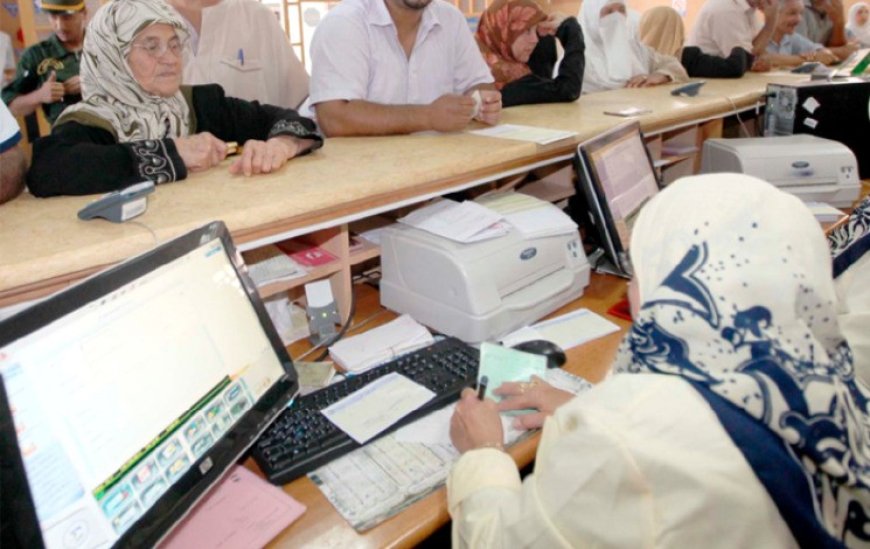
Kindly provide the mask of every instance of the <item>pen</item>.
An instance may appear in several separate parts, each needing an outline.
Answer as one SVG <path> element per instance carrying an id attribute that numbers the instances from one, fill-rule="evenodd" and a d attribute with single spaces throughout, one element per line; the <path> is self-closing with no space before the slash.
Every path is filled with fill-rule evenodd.
<path id="1" fill-rule="evenodd" d="M 478 383 L 477 392 L 477 396 L 479 400 L 483 400 L 486 390 L 488 382 L 488 377 L 484 375 L 480 379 Z"/>

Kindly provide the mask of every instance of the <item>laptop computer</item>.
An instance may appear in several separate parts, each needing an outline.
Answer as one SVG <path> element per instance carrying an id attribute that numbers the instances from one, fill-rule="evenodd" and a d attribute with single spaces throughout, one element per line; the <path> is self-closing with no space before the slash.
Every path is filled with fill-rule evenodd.
<path id="1" fill-rule="evenodd" d="M 599 249 L 588 257 L 590 262 L 597 270 L 630 278 L 632 274 L 629 252 L 631 230 L 637 215 L 644 204 L 658 192 L 660 186 L 652 160 L 643 140 L 638 121 L 633 121 L 622 124 L 578 145 L 575 160 L 579 183 L 586 201 L 590 219 L 598 238 Z"/>
<path id="2" fill-rule="evenodd" d="M 63 547 L 154 546 L 231 467 L 298 392 L 296 373 L 223 223 L 216 221 L 86 280 L 31 307 L 0 323 L 0 464 L 2 468 L 2 546 Z"/>

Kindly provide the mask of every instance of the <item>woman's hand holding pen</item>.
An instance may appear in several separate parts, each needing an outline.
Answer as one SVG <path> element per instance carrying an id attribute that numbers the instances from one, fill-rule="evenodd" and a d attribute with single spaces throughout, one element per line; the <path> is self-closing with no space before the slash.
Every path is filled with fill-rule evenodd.
<path id="1" fill-rule="evenodd" d="M 554 413 L 556 409 L 573 398 L 573 394 L 556 388 L 550 385 L 537 376 L 533 376 L 531 382 L 505 382 L 493 392 L 503 398 L 498 405 L 498 411 L 505 411 L 527 409 L 535 409 L 539 412 L 530 413 L 516 416 L 513 421 L 513 427 L 519 429 L 533 429 L 542 427 L 546 418 Z"/>
<path id="2" fill-rule="evenodd" d="M 489 399 L 483 400 L 479 399 L 476 390 L 467 387 L 462 394 L 451 419 L 450 430 L 451 439 L 455 447 L 462 453 L 469 450 L 488 447 L 502 449 L 504 437 L 501 420 L 499 416 L 497 403 Z"/>

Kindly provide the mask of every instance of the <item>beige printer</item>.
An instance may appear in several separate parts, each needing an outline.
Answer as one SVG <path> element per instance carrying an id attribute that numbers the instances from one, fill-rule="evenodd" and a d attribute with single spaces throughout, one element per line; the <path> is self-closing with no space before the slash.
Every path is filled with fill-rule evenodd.
<path id="1" fill-rule="evenodd" d="M 380 238 L 382 275 L 380 293 L 382 305 L 400 313 L 407 313 L 423 324 L 440 332 L 471 342 L 496 339 L 518 328 L 529 324 L 581 295 L 589 280 L 590 267 L 576 229 L 568 234 L 528 238 L 512 227 L 505 236 L 472 243 L 460 243 L 407 225 L 397 224 L 384 229 Z"/>
<path id="2" fill-rule="evenodd" d="M 824 202 L 839 207 L 850 206 L 859 197 L 860 183 L 856 158 L 849 148 L 838 142 L 807 134 L 798 135 L 726 139 L 715 138 L 704 141 L 701 173 L 733 172 L 749 174 L 767 181 L 807 202 Z"/>

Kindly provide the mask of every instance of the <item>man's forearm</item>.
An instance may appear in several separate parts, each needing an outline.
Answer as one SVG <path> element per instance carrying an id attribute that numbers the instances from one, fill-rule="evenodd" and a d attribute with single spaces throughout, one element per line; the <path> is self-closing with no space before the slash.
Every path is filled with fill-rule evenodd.
<path id="1" fill-rule="evenodd" d="M 8 106 L 11 113 L 15 116 L 25 116 L 34 112 L 42 103 L 39 97 L 39 90 L 36 90 L 31 93 L 20 95 L 14 98 Z"/>
<path id="2" fill-rule="evenodd" d="M 0 204 L 8 201 L 16 197 L 21 192 L 24 187 L 24 180 L 26 169 L 26 160 L 24 154 L 18 146 L 16 146 L 0 154 Z"/>
<path id="3" fill-rule="evenodd" d="M 362 135 L 383 135 L 406 134 L 433 129 L 430 119 L 428 105 L 385 105 L 361 100 L 321 102 L 315 106 L 318 122 L 325 135 L 330 137 Z"/>
<path id="4" fill-rule="evenodd" d="M 765 53 L 775 29 L 775 23 L 766 21 L 763 27 L 753 40 L 753 49 L 752 54 L 755 56 L 759 56 Z"/>
<path id="5" fill-rule="evenodd" d="M 800 65 L 805 62 L 805 59 L 798 55 L 791 55 L 768 53 L 765 57 L 772 67 L 792 67 Z"/>
<path id="6" fill-rule="evenodd" d="M 826 46 L 831 47 L 836 47 L 845 46 L 847 43 L 847 39 L 842 19 L 839 21 L 832 19 L 833 24 L 831 36 Z"/>

